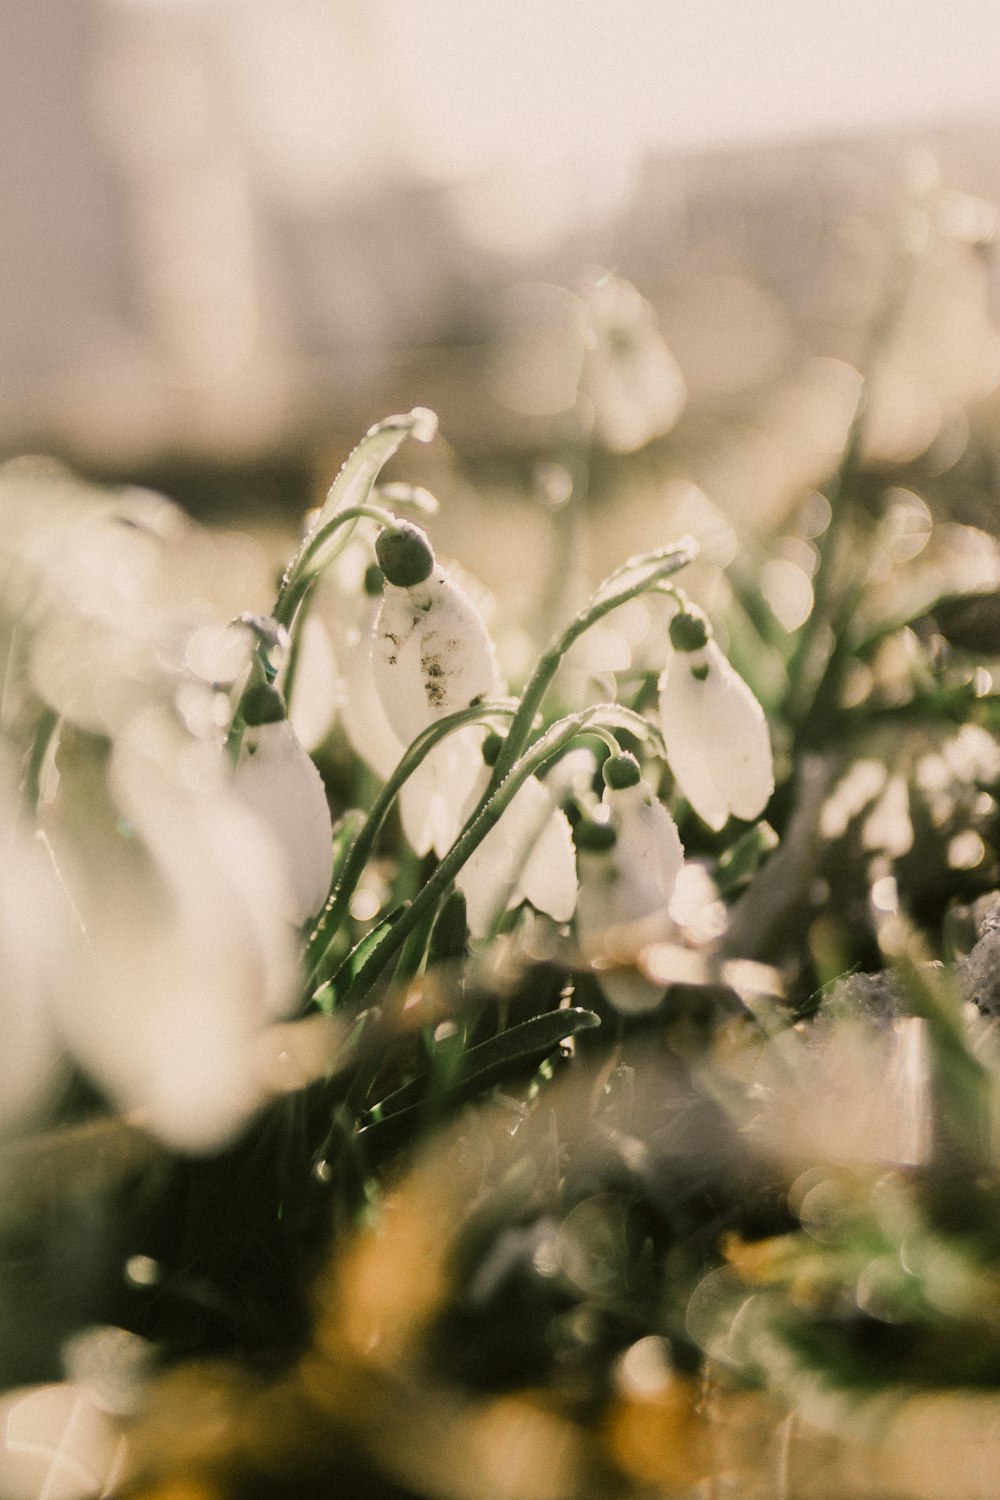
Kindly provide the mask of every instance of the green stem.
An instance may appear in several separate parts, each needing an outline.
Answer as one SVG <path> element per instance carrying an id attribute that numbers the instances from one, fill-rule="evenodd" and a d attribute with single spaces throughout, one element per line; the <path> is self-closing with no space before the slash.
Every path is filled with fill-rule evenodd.
<path id="1" fill-rule="evenodd" d="M 455 842 L 443 857 L 429 880 L 362 965 L 341 1002 L 346 1009 L 365 996 L 392 957 L 402 946 L 408 935 L 435 907 L 454 877 L 496 824 L 522 784 L 595 720 L 611 727 L 628 727 L 637 732 L 648 732 L 653 727 L 617 704 L 599 704 L 556 721 L 508 772 L 502 782 L 480 805 Z"/>
<path id="2" fill-rule="evenodd" d="M 25 770 L 23 789 L 23 798 L 25 805 L 33 814 L 37 812 L 41 794 L 42 773 L 54 739 L 60 726 L 60 717 L 54 710 L 46 708 L 41 713 L 33 736 Z"/>
<path id="3" fill-rule="evenodd" d="M 337 937 L 340 925 L 348 910 L 351 896 L 370 856 L 382 825 L 400 789 L 435 746 L 453 731 L 468 724 L 513 714 L 512 706 L 501 703 L 486 703 L 463 709 L 432 724 L 413 742 L 379 793 L 343 864 L 329 901 L 314 925 L 306 944 L 306 956 L 309 963 L 305 984 L 310 991 Z M 316 950 L 325 933 L 331 934 L 318 954 Z"/>
<path id="4" fill-rule="evenodd" d="M 286 628 L 290 629 L 298 609 L 320 571 L 313 564 L 316 556 L 339 530 L 362 519 L 371 519 L 383 526 L 398 525 L 398 518 L 391 512 L 381 507 L 368 504 L 359 504 L 337 512 L 328 522 L 309 534 L 283 576 L 273 613 L 275 619 Z"/>
<path id="5" fill-rule="evenodd" d="M 486 797 L 493 793 L 522 753 L 530 738 L 536 714 L 566 654 L 577 639 L 608 613 L 689 564 L 696 554 L 695 544 L 688 538 L 666 548 L 629 560 L 606 579 L 586 608 L 552 639 L 542 654 L 523 692 L 520 704 L 496 763 Z"/>

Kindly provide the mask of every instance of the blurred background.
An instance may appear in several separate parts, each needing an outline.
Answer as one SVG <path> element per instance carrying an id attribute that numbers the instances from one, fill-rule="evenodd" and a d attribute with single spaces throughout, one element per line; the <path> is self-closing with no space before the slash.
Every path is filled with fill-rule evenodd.
<path id="1" fill-rule="evenodd" d="M 627 0 L 611 9 L 592 0 L 211 0 L 10 0 L 0 11 L 0 182 L 0 454 L 54 452 L 88 477 L 135 479 L 163 489 L 202 517 L 298 512 L 371 421 L 419 403 L 438 411 L 444 441 L 422 456 L 419 477 L 445 491 L 477 490 L 481 531 L 504 498 L 529 522 L 539 497 L 553 503 L 548 462 L 579 434 L 580 296 L 607 267 L 634 284 L 654 308 L 679 381 L 669 432 L 597 439 L 590 494 L 613 493 L 623 522 L 609 530 L 620 547 L 648 544 L 667 484 L 693 484 L 722 514 L 772 531 L 828 469 L 843 439 L 880 312 L 904 274 L 913 281 L 874 381 L 868 456 L 906 478 L 917 465 L 923 495 L 946 473 L 949 504 L 975 525 L 992 515 L 999 410 L 993 201 L 1000 193 L 1000 30 L 992 0 L 757 0 Z"/>

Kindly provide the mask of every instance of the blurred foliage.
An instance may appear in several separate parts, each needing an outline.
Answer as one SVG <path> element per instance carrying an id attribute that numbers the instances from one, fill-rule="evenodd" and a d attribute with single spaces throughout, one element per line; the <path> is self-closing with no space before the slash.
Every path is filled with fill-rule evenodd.
<path id="1" fill-rule="evenodd" d="M 129 1432 L 127 1496 L 151 1500 L 328 1495 L 549 1498 L 699 1492 L 715 1480 L 733 1494 L 946 1496 L 969 1479 L 975 1413 L 997 1419 L 1000 1171 L 998 720 L 1000 553 L 995 535 L 955 517 L 873 444 L 880 360 L 906 323 L 915 272 L 908 251 L 875 325 L 836 467 L 755 537 L 695 500 L 706 541 L 689 587 L 766 712 L 776 755 L 776 791 L 758 819 L 711 829 L 682 798 L 651 717 L 684 552 L 665 548 L 614 573 L 582 609 L 605 486 L 642 472 L 644 450 L 668 439 L 683 397 L 648 303 L 595 281 L 572 431 L 545 476 L 555 561 L 547 601 L 556 635 L 529 671 L 521 623 L 497 607 L 497 648 L 523 698 L 472 703 L 446 723 L 453 741 L 479 719 L 498 736 L 492 779 L 447 852 L 416 849 L 394 796 L 444 739 L 443 721 L 422 730 L 385 778 L 334 707 L 311 741 L 336 816 L 331 902 L 292 958 L 280 943 L 252 949 L 251 972 L 290 975 L 299 1010 L 283 1023 L 260 1001 L 274 1079 L 228 1130 L 186 1143 L 171 1112 L 136 1121 L 127 1088 L 63 1025 L 60 1082 L 38 1092 L 30 1130 L 17 1117 L 1 1159 L 10 1190 L 0 1230 L 5 1386 L 60 1380 L 74 1334 L 98 1324 L 138 1337 L 150 1363 L 117 1416 Z M 317 626 L 346 685 L 366 617 L 370 526 L 394 523 L 378 505 L 422 506 L 416 493 L 373 488 L 380 465 L 427 413 L 382 423 L 348 460 L 267 610 L 267 579 L 233 605 L 235 541 L 217 537 L 203 559 L 188 522 L 147 496 L 84 501 L 65 476 L 44 479 L 64 512 L 42 544 L 17 470 L 7 472 L 4 734 L 16 752 L 23 803 L 89 870 L 87 922 L 149 880 L 154 911 L 168 908 L 150 837 L 119 802 L 132 714 L 180 711 L 195 739 L 253 737 L 259 704 L 284 686 L 295 723 L 314 687 L 305 623 Z M 580 931 L 519 899 L 477 939 L 453 854 L 489 804 L 500 819 L 508 770 L 548 768 L 582 852 L 598 821 L 604 761 L 631 751 L 677 814 L 692 883 L 688 909 L 651 935 L 588 949 Z M 100 599 L 57 610 L 88 577 L 72 568 L 96 535 L 142 554 L 157 611 L 109 564 Z M 193 978 L 156 990 L 152 968 L 171 954 L 170 931 L 111 979 L 181 1007 Z M 208 629 L 211 660 L 197 698 L 177 696 L 195 634 Z M 239 612 L 240 661 L 220 667 L 218 629 Z M 207 837 L 188 856 L 207 866 L 197 898 L 210 902 L 214 845 Z M 178 610 L 174 587 L 197 552 L 198 587 Z M 73 970 L 81 1003 L 109 976 Z M 253 921 L 233 930 L 232 953 L 259 936 Z M 131 646 L 117 675 L 107 661 L 121 638 Z"/>

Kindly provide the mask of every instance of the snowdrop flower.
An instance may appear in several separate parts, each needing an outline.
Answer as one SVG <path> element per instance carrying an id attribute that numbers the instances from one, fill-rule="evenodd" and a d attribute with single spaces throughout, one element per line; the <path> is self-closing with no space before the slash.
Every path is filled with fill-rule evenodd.
<path id="1" fill-rule="evenodd" d="M 761 815 L 774 789 L 773 759 L 767 724 L 761 707 L 748 686 L 722 654 L 701 611 L 687 605 L 670 620 L 670 637 L 674 649 L 659 682 L 659 715 L 669 763 L 681 792 L 709 828 L 721 829 L 731 814 L 748 821 Z"/>
<path id="2" fill-rule="evenodd" d="M 376 623 L 372 661 L 375 684 L 390 726 L 405 745 L 437 719 L 467 706 L 495 691 L 498 675 L 496 659 L 486 628 L 470 600 L 436 563 L 428 541 L 418 526 L 404 521 L 382 531 L 375 549 L 387 583 Z"/>
<path id="3" fill-rule="evenodd" d="M 77 830 L 54 809 L 53 842 L 79 924 L 80 940 L 73 955 L 73 978 L 54 998 L 54 1017 L 65 1048 L 111 1099 L 167 1144 L 182 1151 L 210 1150 L 230 1140 L 265 1099 L 258 1048 L 260 1033 L 294 1006 L 298 985 L 298 959 L 290 915 L 294 906 L 286 851 L 266 823 L 237 792 L 231 770 L 215 745 L 190 740 L 169 714 L 154 710 L 134 721 L 112 749 L 108 789 L 129 833 L 124 838 L 116 826 Z M 104 855 L 95 880 L 96 852 Z"/>
<path id="4" fill-rule="evenodd" d="M 290 915 L 295 925 L 302 925 L 322 907 L 330 889 L 333 861 L 332 822 L 322 778 L 286 718 L 248 727 L 241 748 L 241 756 L 234 773 L 234 788 L 241 799 L 264 823 L 284 854 L 292 903 Z"/>
<path id="5" fill-rule="evenodd" d="M 632 755 L 619 755 L 606 762 L 604 806 L 608 821 L 584 825 L 576 830 L 580 854 L 580 885 L 576 921 L 581 945 L 587 957 L 606 957 L 610 947 L 632 959 L 644 944 L 665 938 L 671 931 L 670 901 L 684 862 L 684 851 L 672 817 L 642 778 L 637 760 Z M 663 990 L 635 973 L 601 974 L 601 984 L 614 1004 L 626 1014 L 655 1008 Z"/>
<path id="6" fill-rule="evenodd" d="M 594 433 L 614 452 L 629 453 L 671 430 L 677 420 L 687 399 L 682 371 L 660 335 L 655 311 L 630 282 L 605 275 L 587 299 L 585 335 L 588 348 L 581 387 L 593 406 Z"/>
<path id="7" fill-rule="evenodd" d="M 67 918 L 57 879 L 41 842 L 33 838 L 18 816 L 14 770 L 4 750 L 0 765 L 0 834 L 4 856 L 0 862 L 0 1132 L 19 1124 L 47 1100 L 60 1078 L 58 1037 L 51 1013 L 52 996 L 59 983 L 69 981 L 72 971 L 68 962 Z"/>
<path id="8" fill-rule="evenodd" d="M 467 812 L 484 789 L 480 751 L 485 732 L 474 724 L 453 733 L 436 745 L 405 782 L 399 794 L 399 809 L 404 835 L 415 852 L 422 857 L 432 850 L 441 857 L 457 837 Z M 345 699 L 340 718 L 350 745 L 382 780 L 388 779 L 406 750 L 403 741 L 390 724 L 376 686 L 373 657 L 377 636 L 377 619 L 382 607 L 383 574 L 375 564 L 366 576 L 367 608 L 358 633 L 352 637 L 343 654 Z"/>
<path id="9" fill-rule="evenodd" d="M 375 684 L 373 657 L 377 620 L 381 607 L 383 578 L 380 570 L 374 565 L 365 578 L 365 608 L 356 633 L 352 633 L 342 653 L 344 701 L 341 710 L 341 723 L 351 748 L 383 781 L 389 777 L 401 758 L 405 747 L 389 723 Z"/>
<path id="10" fill-rule="evenodd" d="M 486 937 L 493 921 L 503 909 L 512 909 L 526 901 L 561 924 L 573 916 L 577 897 L 577 879 L 575 851 L 569 822 L 545 785 L 532 775 L 521 785 L 495 825 L 459 871 L 454 882 L 466 897 L 468 927 L 474 937 Z"/>
<path id="11" fill-rule="evenodd" d="M 485 790 L 486 783 L 481 754 L 484 732 L 479 726 L 471 725 L 453 732 L 432 749 L 403 785 L 399 798 L 399 811 L 404 834 L 415 852 L 422 856 L 433 850 L 441 858 L 458 836 L 468 816 Z"/>

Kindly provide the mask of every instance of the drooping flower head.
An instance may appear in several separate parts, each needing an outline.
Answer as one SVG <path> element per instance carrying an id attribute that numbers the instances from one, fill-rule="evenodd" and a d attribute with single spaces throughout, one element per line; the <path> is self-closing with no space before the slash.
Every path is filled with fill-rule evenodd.
<path id="1" fill-rule="evenodd" d="M 583 951 L 589 957 L 606 958 L 612 948 L 616 956 L 634 958 L 644 944 L 664 938 L 671 931 L 670 902 L 684 862 L 684 850 L 672 817 L 642 777 L 638 763 L 632 755 L 612 756 L 605 764 L 604 822 L 577 825 L 576 836 L 579 852 L 580 887 L 576 917 L 577 929 Z M 633 973 L 601 974 L 601 984 L 616 1007 L 627 1014 L 647 1010 L 658 1004 L 663 989 Z"/>
<path id="2" fill-rule="evenodd" d="M 259 714 L 263 721 L 248 726 L 234 774 L 234 789 L 241 800 L 261 819 L 280 848 L 286 869 L 293 924 L 301 925 L 318 912 L 327 898 L 332 877 L 333 851 L 331 816 L 321 776 L 286 718 L 282 715 Z"/>
<path id="3" fill-rule="evenodd" d="M 630 282 L 605 273 L 590 291 L 585 302 L 585 356 L 581 387 L 592 408 L 595 435 L 614 452 L 629 453 L 671 430 L 683 409 L 687 395 L 683 375 L 660 332 L 655 310 Z"/>
<path id="4" fill-rule="evenodd" d="M 748 821 L 762 815 L 774 788 L 773 758 L 767 723 L 762 708 L 745 681 L 728 662 L 713 638 L 704 613 L 688 604 L 670 620 L 671 656 L 659 680 L 659 716 L 669 764 L 680 790 L 703 821 L 716 831 L 722 828 L 731 814 Z"/>
<path id="5" fill-rule="evenodd" d="M 375 626 L 372 662 L 375 684 L 389 723 L 405 746 L 437 719 L 465 707 L 495 691 L 498 673 L 494 650 L 484 624 L 470 599 L 436 562 L 426 535 L 412 523 L 402 522 L 381 532 L 375 549 L 387 584 Z"/>
<path id="6" fill-rule="evenodd" d="M 546 785 L 535 776 L 529 776 L 521 785 L 499 819 L 456 876 L 456 884 L 466 897 L 469 930 L 474 937 L 486 936 L 494 919 L 505 910 L 515 908 L 525 901 L 561 924 L 572 918 L 577 898 L 577 876 L 575 852 L 569 821 Z M 486 785 L 487 771 L 472 798 L 472 806 Z"/>

